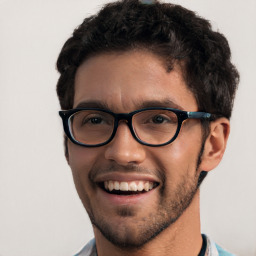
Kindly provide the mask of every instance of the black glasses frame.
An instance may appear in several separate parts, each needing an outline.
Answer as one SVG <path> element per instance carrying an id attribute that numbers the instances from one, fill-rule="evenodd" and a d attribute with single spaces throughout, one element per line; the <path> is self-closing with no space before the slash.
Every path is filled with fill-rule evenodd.
<path id="1" fill-rule="evenodd" d="M 81 146 L 88 147 L 97 147 L 105 145 L 109 143 L 114 137 L 116 133 L 120 120 L 126 120 L 131 133 L 135 140 L 144 145 L 154 147 L 164 146 L 174 141 L 177 137 L 180 131 L 182 123 L 187 119 L 210 119 L 212 115 L 210 113 L 202 112 L 189 112 L 171 108 L 157 107 L 153 107 L 149 108 L 140 109 L 129 113 L 120 113 L 116 114 L 108 110 L 96 108 L 78 108 L 69 110 L 59 111 L 59 114 L 62 119 L 65 133 L 70 140 L 74 143 Z M 164 143 L 155 145 L 155 144 L 146 143 L 138 138 L 135 133 L 132 124 L 132 117 L 136 114 L 140 112 L 146 111 L 148 110 L 166 110 L 171 111 L 177 115 L 178 121 L 177 129 L 172 139 Z M 114 117 L 114 124 L 113 131 L 109 139 L 105 142 L 93 145 L 84 144 L 78 141 L 72 136 L 70 124 L 70 117 L 74 114 L 78 112 L 85 110 L 95 110 L 104 112 L 109 114 Z"/>

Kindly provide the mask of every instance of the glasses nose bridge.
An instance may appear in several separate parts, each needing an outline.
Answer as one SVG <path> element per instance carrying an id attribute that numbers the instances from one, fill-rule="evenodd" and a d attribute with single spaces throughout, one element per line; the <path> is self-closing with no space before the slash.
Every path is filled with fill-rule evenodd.
<path id="1" fill-rule="evenodd" d="M 118 113 L 120 114 L 115 114 L 116 129 L 116 131 L 119 125 L 119 122 L 123 120 L 126 121 L 127 124 L 130 130 L 130 131 L 132 134 L 133 136 L 132 123 L 132 118 L 133 114 L 129 113 Z"/>
<path id="2" fill-rule="evenodd" d="M 121 120 L 126 120 L 128 123 L 131 119 L 131 116 L 133 116 L 129 113 L 118 113 L 120 114 L 115 114 L 115 116 L 118 122 Z"/>

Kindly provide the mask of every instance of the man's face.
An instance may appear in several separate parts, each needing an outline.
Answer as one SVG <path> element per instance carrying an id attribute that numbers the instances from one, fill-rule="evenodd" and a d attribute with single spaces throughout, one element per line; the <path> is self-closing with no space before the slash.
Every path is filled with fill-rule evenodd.
<path id="1" fill-rule="evenodd" d="M 132 136 L 126 123 L 121 121 L 114 139 L 108 145 L 92 148 L 81 147 L 68 141 L 69 161 L 77 191 L 83 203 L 96 230 L 101 232 L 109 241 L 121 247 L 136 247 L 141 246 L 150 240 L 177 220 L 190 204 L 197 190 L 197 184 L 200 170 L 198 166 L 199 154 L 202 147 L 202 132 L 200 121 L 190 119 L 185 122 L 176 140 L 171 144 L 160 147 L 151 147 L 139 144 Z M 104 54 L 92 58 L 84 62 L 78 69 L 75 80 L 74 108 L 81 106 L 106 108 L 116 113 L 128 113 L 146 106 L 170 107 L 188 111 L 198 111 L 196 101 L 192 93 L 188 90 L 182 77 L 180 69 L 176 65 L 171 72 L 167 72 L 161 60 L 152 54 L 140 51 L 122 53 Z M 131 188 L 135 185 L 143 187 L 143 192 L 122 192 L 110 193 L 104 187 L 104 183 L 108 187 L 111 182 Z M 153 184 L 153 189 L 146 191 L 148 184 Z"/>

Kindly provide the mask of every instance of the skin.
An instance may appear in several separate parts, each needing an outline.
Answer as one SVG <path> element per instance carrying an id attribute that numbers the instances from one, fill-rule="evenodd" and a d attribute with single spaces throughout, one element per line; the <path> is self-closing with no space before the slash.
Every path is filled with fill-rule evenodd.
<path id="1" fill-rule="evenodd" d="M 201 170 L 209 171 L 218 165 L 224 152 L 229 132 L 229 123 L 227 119 L 222 118 L 211 123 L 210 133 L 205 143 L 200 165 L 197 166 L 199 154 L 202 147 L 202 129 L 199 120 L 186 120 L 176 140 L 167 146 L 153 148 L 139 144 L 132 136 L 128 127 L 124 122 L 120 122 L 115 138 L 108 144 L 102 147 L 92 148 L 81 147 L 68 141 L 68 154 L 67 159 L 72 171 L 77 191 L 84 206 L 93 224 L 98 254 L 99 256 L 118 255 L 198 255 L 202 245 L 200 226 L 199 203 L 199 190 L 197 190 L 197 181 Z M 171 72 L 167 72 L 163 62 L 155 55 L 141 50 L 121 53 L 102 54 L 85 61 L 78 69 L 75 79 L 75 85 L 74 108 L 80 106 L 97 107 L 99 103 L 104 103 L 105 107 L 116 113 L 127 113 L 149 105 L 171 107 L 189 111 L 198 111 L 197 104 L 194 96 L 187 87 L 183 79 L 178 65 Z M 99 189 L 96 182 L 110 179 L 110 176 L 120 180 L 131 179 L 151 179 L 159 183 L 158 187 L 153 190 L 146 196 L 134 202 L 127 200 L 116 203 Z M 155 234 L 154 231 L 160 228 L 164 230 Z"/>

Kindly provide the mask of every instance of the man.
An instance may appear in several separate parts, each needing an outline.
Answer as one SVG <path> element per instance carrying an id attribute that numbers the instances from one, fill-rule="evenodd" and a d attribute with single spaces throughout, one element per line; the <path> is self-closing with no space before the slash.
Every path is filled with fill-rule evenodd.
<path id="1" fill-rule="evenodd" d="M 57 62 L 57 66 L 60 76 L 57 86 L 57 91 L 62 110 L 60 114 L 62 118 L 65 132 L 65 154 L 72 171 L 76 189 L 93 225 L 95 237 L 78 255 L 97 255 L 101 256 L 126 255 L 170 255 L 174 256 L 213 255 L 230 255 L 200 232 L 199 196 L 199 187 L 208 172 L 218 165 L 224 153 L 230 129 L 229 121 L 239 77 L 238 73 L 230 61 L 230 51 L 227 40 L 220 33 L 212 31 L 209 22 L 181 6 L 151 1 L 125 0 L 106 5 L 97 15 L 86 18 L 64 45 Z"/>

